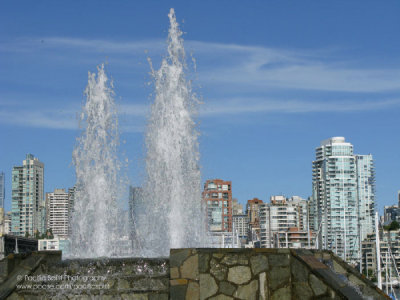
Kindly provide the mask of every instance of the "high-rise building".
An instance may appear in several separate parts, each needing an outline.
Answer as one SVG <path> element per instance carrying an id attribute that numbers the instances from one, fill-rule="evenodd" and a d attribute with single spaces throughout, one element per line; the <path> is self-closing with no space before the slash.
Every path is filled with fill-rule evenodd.
<path id="1" fill-rule="evenodd" d="M 357 185 L 357 191 L 359 211 L 358 219 L 359 218 L 360 234 L 361 242 L 366 238 L 368 234 L 374 232 L 374 228 L 375 200 L 375 171 L 373 159 L 371 154 L 367 155 L 356 155 Z"/>
<path id="2" fill-rule="evenodd" d="M 253 199 L 247 201 L 246 208 L 246 213 L 248 217 L 248 223 L 249 221 L 248 230 L 248 240 L 251 241 L 255 242 L 260 240 L 260 207 L 263 203 L 263 201 L 257 198 L 253 198 Z"/>
<path id="3" fill-rule="evenodd" d="M 231 181 L 226 181 L 219 179 L 212 179 L 206 181 L 202 195 L 205 205 L 207 214 L 209 231 L 214 232 L 232 232 L 232 185 Z"/>
<path id="4" fill-rule="evenodd" d="M 313 194 L 311 198 L 310 211 L 312 228 L 318 233 L 318 247 L 333 250 L 346 261 L 356 261 L 360 255 L 360 239 L 365 238 L 368 233 L 372 233 L 374 228 L 375 191 L 374 170 L 372 155 L 354 155 L 353 150 L 353 145 L 345 141 L 345 137 L 334 137 L 321 142 L 320 146 L 316 148 L 316 159 L 313 163 Z"/>
<path id="5" fill-rule="evenodd" d="M 384 206 L 384 216 L 383 214 L 384 221 L 383 223 L 387 225 L 394 221 L 399 222 L 400 222 L 400 208 L 396 205 L 392 205 L 394 206 Z"/>
<path id="6" fill-rule="evenodd" d="M 271 196 L 270 203 L 263 203 L 260 207 L 260 225 L 261 231 L 260 235 L 261 247 L 265 248 L 280 247 L 282 243 L 279 243 L 280 237 L 282 235 L 289 237 L 289 241 L 300 237 L 301 236 L 307 241 L 312 238 L 310 234 L 306 234 L 309 230 L 308 221 L 308 201 L 298 196 L 295 196 L 288 198 L 278 195 L 280 196 Z M 293 246 L 295 242 L 291 242 L 287 245 Z M 304 246 L 301 242 L 300 245 Z"/>
<path id="7" fill-rule="evenodd" d="M 0 208 L 4 208 L 5 196 L 5 176 L 4 172 L 0 172 Z"/>
<path id="8" fill-rule="evenodd" d="M 67 238 L 69 234 L 70 225 L 70 218 L 69 214 L 70 210 L 70 204 L 69 193 L 64 190 L 66 189 L 56 189 L 51 193 L 46 193 L 46 197 L 47 229 L 51 229 L 54 236 L 57 236 L 61 238 Z"/>
<path id="9" fill-rule="evenodd" d="M 22 166 L 14 166 L 12 170 L 12 219 L 11 230 L 12 234 L 20 236 L 28 235 L 33 236 L 37 231 L 44 230 L 41 227 L 43 215 L 44 199 L 44 164 L 31 154 L 27 154 Z"/>
<path id="10" fill-rule="evenodd" d="M 243 205 L 240 203 L 238 201 L 235 197 L 232 201 L 232 214 L 234 215 L 238 215 L 243 214 Z"/>

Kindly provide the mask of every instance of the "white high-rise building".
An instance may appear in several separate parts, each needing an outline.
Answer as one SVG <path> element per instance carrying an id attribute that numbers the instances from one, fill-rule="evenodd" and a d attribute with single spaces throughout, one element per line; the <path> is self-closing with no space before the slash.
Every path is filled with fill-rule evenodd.
<path id="1" fill-rule="evenodd" d="M 366 236 L 374 232 L 375 196 L 375 172 L 373 159 L 371 154 L 367 155 L 356 155 L 357 173 L 357 187 L 359 206 L 359 220 L 361 242 L 368 237 Z"/>
<path id="2" fill-rule="evenodd" d="M 346 261 L 354 262 L 359 258 L 360 252 L 359 246 L 360 240 L 368 234 L 373 232 L 374 225 L 375 193 L 374 169 L 372 155 L 354 155 L 353 150 L 353 145 L 345 141 L 345 137 L 334 137 L 321 142 L 320 146 L 316 148 L 316 159 L 313 163 L 313 192 L 310 205 L 310 212 L 312 228 L 318 233 L 318 248 L 333 250 Z"/>
<path id="3" fill-rule="evenodd" d="M 14 166 L 12 170 L 12 216 L 11 233 L 15 235 L 22 236 L 28 235 L 31 236 L 38 232 L 43 233 L 44 229 L 42 220 L 43 218 L 44 196 L 44 164 L 31 154 L 27 154 L 22 166 Z"/>
<path id="4" fill-rule="evenodd" d="M 57 236 L 61 238 L 67 238 L 69 234 L 69 222 L 70 202 L 69 193 L 64 190 L 66 189 L 56 189 L 51 193 L 46 193 L 46 201 L 47 223 L 47 229 L 51 229 L 54 236 Z"/>

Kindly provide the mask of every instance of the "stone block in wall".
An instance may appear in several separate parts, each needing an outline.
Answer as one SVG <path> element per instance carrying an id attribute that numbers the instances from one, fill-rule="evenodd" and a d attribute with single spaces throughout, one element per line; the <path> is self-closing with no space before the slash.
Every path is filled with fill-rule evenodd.
<path id="1" fill-rule="evenodd" d="M 236 286 L 229 282 L 225 281 L 221 281 L 219 285 L 219 290 L 217 291 L 221 294 L 227 295 L 228 296 L 232 296 L 236 290 Z"/>
<path id="2" fill-rule="evenodd" d="M 251 269 L 254 275 L 256 275 L 260 273 L 261 272 L 268 270 L 269 266 L 267 257 L 265 255 L 257 254 L 258 255 L 251 256 L 250 259 L 250 263 Z"/>
<path id="3" fill-rule="evenodd" d="M 234 294 L 235 297 L 240 299 L 249 300 L 256 300 L 259 293 L 258 289 L 259 289 L 258 281 L 256 278 L 249 283 L 244 285 L 239 285 L 236 292 Z"/>
<path id="4" fill-rule="evenodd" d="M 207 299 L 207 298 L 217 294 L 218 290 L 218 285 L 214 277 L 210 274 L 200 274 L 200 292 L 199 299 L 202 300 Z"/>
<path id="5" fill-rule="evenodd" d="M 252 277 L 251 270 L 249 266 L 234 266 L 229 268 L 228 273 L 228 281 L 233 283 L 239 285 L 246 283 L 250 281 Z"/>
<path id="6" fill-rule="evenodd" d="M 191 252 L 191 250 L 189 249 L 173 249 L 173 252 L 171 249 L 170 256 L 170 267 L 178 267 L 182 266 L 183 262 L 188 258 Z"/>
<path id="7" fill-rule="evenodd" d="M 193 254 L 183 261 L 182 266 L 180 266 L 180 277 L 190 279 L 194 280 L 198 280 L 199 275 L 198 260 L 198 256 L 197 254 Z"/>

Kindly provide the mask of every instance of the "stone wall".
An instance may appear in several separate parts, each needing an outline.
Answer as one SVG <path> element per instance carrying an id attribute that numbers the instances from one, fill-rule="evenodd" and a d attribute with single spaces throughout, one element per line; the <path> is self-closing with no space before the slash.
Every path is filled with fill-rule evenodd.
<path id="1" fill-rule="evenodd" d="M 386 295 L 360 274 L 331 252 L 325 251 L 313 251 L 298 249 L 172 249 L 169 258 L 144 259 L 140 258 L 96 259 L 61 260 L 61 251 L 43 251 L 26 254 L 11 255 L 0 261 L 0 299 L 129 299 L 152 300 L 211 300 L 246 299 L 277 300 L 338 299 L 389 299 Z"/>
<path id="2" fill-rule="evenodd" d="M 202 299 L 217 300 L 240 299 L 252 300 L 261 299 L 281 300 L 290 299 L 390 299 L 360 274 L 329 252 L 315 252 L 304 250 L 274 249 L 172 249 L 170 257 L 170 291 L 171 299 Z M 324 263 L 329 263 L 337 268 L 338 272 Z"/>

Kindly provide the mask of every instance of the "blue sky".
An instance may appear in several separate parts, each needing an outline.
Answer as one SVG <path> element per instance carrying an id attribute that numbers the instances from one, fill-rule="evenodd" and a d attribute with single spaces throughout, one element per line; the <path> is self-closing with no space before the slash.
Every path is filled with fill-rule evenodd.
<path id="1" fill-rule="evenodd" d="M 320 141 L 333 136 L 343 136 L 352 143 L 357 154 L 374 154 L 376 169 L 377 203 L 379 208 L 395 203 L 399 185 L 400 153 L 399 131 L 400 93 L 400 2 L 393 1 L 274 1 L 64 1 L 0 1 L 0 167 L 6 174 L 6 210 L 11 206 L 11 170 L 14 165 L 20 165 L 26 153 L 32 153 L 45 163 L 45 190 L 49 192 L 56 188 L 67 188 L 75 184 L 71 153 L 79 132 L 76 117 L 84 100 L 83 91 L 87 83 L 87 71 L 95 71 L 97 65 L 106 62 L 106 72 L 114 81 L 115 98 L 119 108 L 123 144 L 121 148 L 130 161 L 128 174 L 132 184 L 139 185 L 143 166 L 143 136 L 152 90 L 148 56 L 156 69 L 165 53 L 169 10 L 172 6 L 183 31 L 186 50 L 196 60 L 196 73 L 192 74 L 195 90 L 202 98 L 199 119 L 202 178 L 220 178 L 233 181 L 233 195 L 242 202 L 255 197 L 265 200 L 276 194 L 309 196 L 311 192 L 311 164 Z"/>

